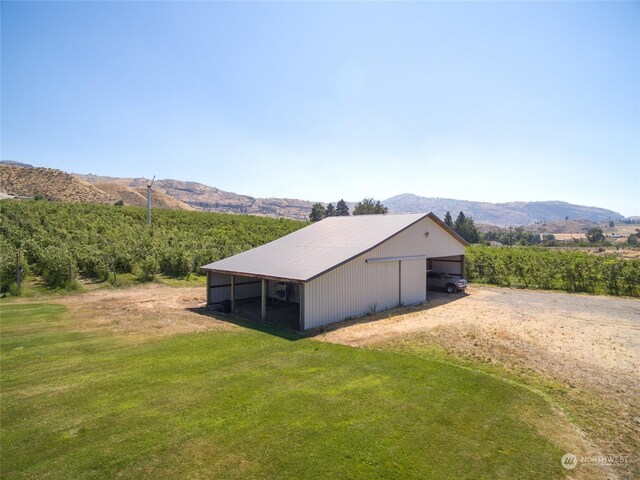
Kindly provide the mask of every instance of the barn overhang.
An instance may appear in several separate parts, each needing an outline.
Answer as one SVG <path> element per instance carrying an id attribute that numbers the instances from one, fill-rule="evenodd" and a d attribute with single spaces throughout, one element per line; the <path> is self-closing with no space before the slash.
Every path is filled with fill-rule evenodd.
<path id="1" fill-rule="evenodd" d="M 235 271 L 220 269 L 215 269 L 211 268 L 201 267 L 201 270 L 208 272 L 213 272 L 223 274 L 236 276 L 256 278 L 268 280 L 279 281 L 284 281 L 292 283 L 301 284 L 305 283 L 306 280 L 271 275 L 253 272 L 247 272 Z"/>
<path id="2" fill-rule="evenodd" d="M 234 272 L 212 269 L 204 269 L 207 275 L 207 306 L 215 306 L 219 308 L 226 303 L 227 307 L 221 310 L 227 313 L 232 313 L 244 318 L 266 321 L 267 319 L 280 322 L 286 317 L 286 324 L 291 326 L 293 312 L 296 316 L 295 327 L 304 331 L 304 282 L 298 279 L 292 279 L 252 273 Z M 276 293 L 285 292 L 274 307 L 274 288 Z M 285 303 L 290 308 L 283 308 Z"/>

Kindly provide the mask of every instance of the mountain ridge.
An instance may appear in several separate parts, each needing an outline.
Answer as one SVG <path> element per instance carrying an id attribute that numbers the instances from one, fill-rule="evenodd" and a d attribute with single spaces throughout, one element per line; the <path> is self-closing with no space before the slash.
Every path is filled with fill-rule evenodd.
<path id="1" fill-rule="evenodd" d="M 91 203 L 114 203 L 121 200 L 126 205 L 146 206 L 146 186 L 150 179 L 138 177 L 112 177 L 89 174 L 66 173 L 60 170 L 41 167 L 35 167 L 17 162 L 0 162 L 0 193 L 2 197 L 32 197 L 38 195 L 57 200 Z M 486 223 L 498 226 L 523 225 L 569 218 L 596 221 L 618 220 L 625 217 L 619 213 L 605 208 L 583 206 L 561 201 L 511 202 L 497 203 L 419 196 L 408 192 L 381 201 L 393 213 L 414 213 L 431 211 L 442 218 L 448 210 L 455 217 L 461 211 L 475 219 L 476 223 Z M 307 220 L 314 201 L 285 198 L 259 198 L 227 191 L 197 182 L 171 179 L 159 179 L 153 183 L 152 207 L 157 208 L 210 211 L 229 213 L 262 215 Z M 346 202 L 353 208 L 354 202 Z"/>
<path id="2" fill-rule="evenodd" d="M 431 211 L 442 218 L 448 210 L 454 217 L 462 210 L 466 215 L 474 218 L 477 223 L 487 223 L 499 226 L 520 225 L 528 225 L 533 223 L 558 220 L 562 220 L 566 218 L 596 221 L 618 220 L 625 217 L 620 213 L 603 208 L 578 205 L 562 201 L 535 201 L 531 202 L 519 201 L 496 203 L 433 197 L 422 197 L 414 194 L 406 193 L 391 197 L 383 201 L 390 211 L 398 213 L 413 213 L 425 211 Z"/>

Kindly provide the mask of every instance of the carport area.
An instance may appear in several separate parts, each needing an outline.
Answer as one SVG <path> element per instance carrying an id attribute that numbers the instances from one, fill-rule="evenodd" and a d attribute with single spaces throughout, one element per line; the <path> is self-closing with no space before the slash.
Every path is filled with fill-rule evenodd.
<path id="1" fill-rule="evenodd" d="M 265 321 L 296 329 L 301 327 L 300 307 L 303 289 L 303 284 L 291 281 L 254 276 L 236 275 L 214 272 L 207 272 L 207 305 L 224 313 L 230 313 L 243 318 L 254 321 Z"/>
<path id="2" fill-rule="evenodd" d="M 457 255 L 455 256 L 431 257 L 427 259 L 427 270 L 431 270 L 448 273 L 455 276 L 464 277 L 465 261 L 464 255 Z"/>

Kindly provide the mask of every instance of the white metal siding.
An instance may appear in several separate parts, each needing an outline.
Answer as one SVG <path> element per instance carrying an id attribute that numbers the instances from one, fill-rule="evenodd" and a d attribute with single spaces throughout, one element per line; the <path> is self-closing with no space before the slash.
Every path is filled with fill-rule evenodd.
<path id="1" fill-rule="evenodd" d="M 427 245 L 428 246 L 427 253 L 427 257 L 441 257 L 459 255 L 465 255 L 465 246 L 458 241 L 451 235 L 432 220 L 428 218 L 419 223 L 428 223 L 428 229 L 429 233 Z"/>
<path id="2" fill-rule="evenodd" d="M 412 260 L 410 261 L 402 261 L 402 305 L 409 305 L 424 302 L 426 297 L 426 260 Z"/>
<path id="3" fill-rule="evenodd" d="M 403 300 L 399 296 L 399 276 L 398 261 L 375 263 L 366 263 L 366 259 L 416 255 L 439 256 L 464 255 L 464 246 L 431 219 L 427 217 L 374 249 L 307 283 L 305 287 L 305 328 L 313 328 L 352 317 L 361 317 L 374 310 L 378 311 L 398 306 L 402 300 L 406 304 L 422 302 L 426 300 L 426 262 L 422 260 L 403 261 Z"/>
<path id="4" fill-rule="evenodd" d="M 398 306 L 399 302 L 398 263 L 394 262 L 375 263 L 367 264 L 361 256 L 352 261 L 310 282 L 305 285 L 305 329 L 312 328 L 342 320 L 349 317 L 360 317 L 369 312 L 379 311 Z"/>

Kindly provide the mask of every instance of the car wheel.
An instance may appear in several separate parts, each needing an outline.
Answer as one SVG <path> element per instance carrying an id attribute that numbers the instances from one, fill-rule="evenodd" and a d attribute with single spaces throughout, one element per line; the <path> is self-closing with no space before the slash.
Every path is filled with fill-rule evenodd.
<path id="1" fill-rule="evenodd" d="M 448 285 L 447 286 L 446 291 L 451 294 L 454 293 L 455 293 L 456 289 L 454 285 L 450 284 Z"/>

